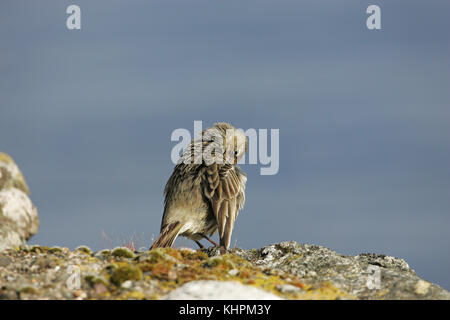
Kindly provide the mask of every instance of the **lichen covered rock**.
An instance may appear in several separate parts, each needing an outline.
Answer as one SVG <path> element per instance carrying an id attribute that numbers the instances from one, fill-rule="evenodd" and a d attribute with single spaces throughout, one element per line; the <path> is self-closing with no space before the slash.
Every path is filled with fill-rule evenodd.
<path id="1" fill-rule="evenodd" d="M 314 285 L 319 282 L 326 281 L 343 291 L 360 299 L 450 299 L 450 293 L 439 286 L 423 280 L 409 266 L 404 260 L 390 256 L 374 254 L 361 254 L 354 256 L 342 255 L 322 246 L 303 244 L 299 244 L 295 242 L 284 242 L 268 246 L 256 250 L 236 250 L 235 254 L 262 268 L 267 268 L 286 272 L 300 278 L 306 284 Z"/>
<path id="2" fill-rule="evenodd" d="M 290 242 L 285 242 L 257 249 L 247 250 L 236 249 L 231 253 L 219 256 L 216 248 L 199 251 L 183 249 L 160 248 L 148 251 L 135 251 L 130 254 L 112 254 L 109 250 L 96 253 L 85 247 L 70 251 L 65 247 L 25 246 L 0 252 L 0 299 L 249 299 L 422 299 L 450 299 L 450 293 L 436 285 L 419 278 L 404 260 L 383 255 L 363 254 L 355 256 L 344 256 L 324 247 Z M 374 280 L 374 274 L 367 271 L 374 268 L 379 271 L 380 283 Z"/>
<path id="3" fill-rule="evenodd" d="M 23 242 L 23 238 L 19 236 L 19 234 L 15 231 L 14 227 L 11 227 L 8 221 L 0 218 L 0 252 L 5 249 L 7 248 L 20 246 Z"/>
<path id="4" fill-rule="evenodd" d="M 7 154 L 0 151 L 0 189 L 14 188 L 18 189 L 22 191 L 28 195 L 29 193 L 29 189 L 25 180 L 20 170 L 17 165 L 11 157 Z"/>
<path id="5" fill-rule="evenodd" d="M 38 231 L 39 224 L 38 213 L 28 196 L 29 190 L 24 178 L 14 161 L 7 154 L 0 152 L 0 251 L 5 249 L 22 245 L 33 235 Z"/>

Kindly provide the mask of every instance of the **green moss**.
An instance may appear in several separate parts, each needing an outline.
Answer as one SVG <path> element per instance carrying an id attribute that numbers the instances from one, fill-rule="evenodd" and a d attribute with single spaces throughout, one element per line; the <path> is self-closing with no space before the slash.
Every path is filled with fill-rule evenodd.
<path id="1" fill-rule="evenodd" d="M 244 284 L 257 287 L 287 299 L 328 299 L 351 298 L 350 295 L 328 283 L 319 283 L 312 287 L 304 283 L 293 275 L 281 272 L 266 270 L 252 264 L 248 261 L 233 254 L 228 254 L 209 258 L 203 251 L 179 250 L 168 248 L 158 248 L 138 255 L 132 260 L 119 259 L 110 263 L 100 273 L 85 277 L 86 282 L 93 288 L 98 284 L 103 285 L 109 289 L 102 297 L 121 299 L 157 299 L 171 291 L 190 281 L 203 280 L 238 281 Z M 133 281 L 157 281 L 158 290 L 147 297 L 144 293 L 132 290 L 126 292 L 120 289 L 121 284 L 128 280 Z M 279 286 L 286 284 L 292 285 L 303 289 L 280 292 Z M 120 258 L 124 256 L 120 255 L 111 255 L 111 258 L 116 257 Z"/>
<path id="2" fill-rule="evenodd" d="M 120 297 L 121 298 L 127 300 L 142 300 L 146 299 L 146 295 L 144 293 L 137 291 L 129 291 L 131 292 L 127 292 Z"/>
<path id="3" fill-rule="evenodd" d="M 135 258 L 140 262 L 155 263 L 159 261 L 166 260 L 167 256 L 167 255 L 164 250 L 166 250 L 161 248 L 156 248 L 144 253 Z"/>
<path id="4" fill-rule="evenodd" d="M 181 250 L 180 251 L 182 258 L 183 259 L 191 262 L 194 261 L 199 261 L 206 260 L 209 258 L 207 254 L 205 252 L 199 251 Z"/>
<path id="5" fill-rule="evenodd" d="M 234 264 L 233 264 L 231 259 L 228 258 L 230 257 L 224 256 L 216 256 L 208 259 L 203 265 L 204 267 L 215 268 L 220 267 L 224 269 L 225 270 L 233 269 L 234 268 Z"/>
<path id="6" fill-rule="evenodd" d="M 38 293 L 37 289 L 31 286 L 26 286 L 22 287 L 19 291 L 20 294 L 36 294 Z"/>
<path id="7" fill-rule="evenodd" d="M 182 255 L 180 251 L 181 250 L 179 250 L 172 248 L 166 248 L 164 251 L 165 254 L 169 256 L 178 260 L 180 260 L 182 259 Z"/>
<path id="8" fill-rule="evenodd" d="M 35 245 L 30 248 L 29 252 L 36 253 L 45 253 L 49 251 L 51 249 L 47 246 L 43 246 Z"/>
<path id="9" fill-rule="evenodd" d="M 63 251 L 61 247 L 58 247 L 57 246 L 49 248 L 48 253 L 55 254 L 63 253 Z"/>
<path id="10" fill-rule="evenodd" d="M 92 253 L 91 249 L 89 247 L 85 246 L 81 245 L 83 246 L 79 246 L 73 250 L 79 252 L 89 255 L 93 254 Z"/>
<path id="11" fill-rule="evenodd" d="M 152 250 L 149 252 L 150 259 L 150 262 L 156 262 L 161 259 L 165 259 L 166 253 L 165 255 L 165 250 L 161 248 L 157 248 Z"/>
<path id="12" fill-rule="evenodd" d="M 94 275 L 89 275 L 85 277 L 86 282 L 90 285 L 93 286 L 96 284 L 102 284 L 106 286 L 108 286 L 108 282 L 105 278 L 96 276 Z"/>
<path id="13" fill-rule="evenodd" d="M 134 265 L 130 264 L 123 264 L 118 267 L 118 268 L 114 270 L 111 276 L 110 281 L 114 284 L 118 286 L 124 282 L 128 280 L 137 281 L 142 280 L 143 276 L 141 269 Z"/>
<path id="14" fill-rule="evenodd" d="M 112 256 L 117 257 L 133 258 L 136 256 L 130 249 L 123 247 L 118 247 L 114 249 L 113 250 L 111 253 Z"/>
<path id="15" fill-rule="evenodd" d="M 91 256 L 87 257 L 85 260 L 84 258 L 84 263 L 95 263 L 99 262 L 99 259 L 96 257 Z"/>
<path id="16" fill-rule="evenodd" d="M 106 273 L 111 275 L 118 267 L 119 266 L 115 263 L 109 263 L 109 264 L 105 266 L 105 271 Z"/>
<path id="17" fill-rule="evenodd" d="M 96 253 L 96 256 L 98 256 L 106 258 L 111 256 L 111 250 L 105 249 L 103 250 L 99 251 L 101 252 Z"/>

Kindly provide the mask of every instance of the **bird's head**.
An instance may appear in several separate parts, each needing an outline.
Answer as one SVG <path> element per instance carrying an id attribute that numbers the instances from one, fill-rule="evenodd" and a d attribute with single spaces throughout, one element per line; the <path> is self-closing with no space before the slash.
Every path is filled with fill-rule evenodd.
<path id="1" fill-rule="evenodd" d="M 203 138 L 207 145 L 207 151 L 211 151 L 210 153 L 214 161 L 205 161 L 211 163 L 213 162 L 225 164 L 237 164 L 240 159 L 244 156 L 248 146 L 247 138 L 241 129 L 237 129 L 230 124 L 221 122 L 223 123 L 215 123 L 213 127 L 207 129 L 204 133 Z M 222 155 L 222 157 L 217 157 L 218 153 Z"/>

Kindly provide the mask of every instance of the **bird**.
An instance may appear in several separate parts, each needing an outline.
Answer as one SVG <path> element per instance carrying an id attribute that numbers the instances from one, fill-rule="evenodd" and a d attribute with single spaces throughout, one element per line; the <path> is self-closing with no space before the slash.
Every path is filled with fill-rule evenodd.
<path id="1" fill-rule="evenodd" d="M 199 240 L 206 239 L 219 249 L 221 254 L 226 253 L 229 249 L 233 228 L 239 212 L 245 204 L 245 190 L 247 177 L 237 164 L 244 155 L 248 147 L 247 137 L 241 129 L 237 129 L 228 123 L 219 122 L 204 130 L 199 137 L 194 137 L 183 152 L 164 188 L 164 210 L 160 230 L 160 234 L 150 249 L 165 247 L 171 247 L 178 236 L 184 236 L 196 242 L 200 249 L 205 249 Z M 218 232 L 220 241 L 219 245 L 209 237 Z"/>

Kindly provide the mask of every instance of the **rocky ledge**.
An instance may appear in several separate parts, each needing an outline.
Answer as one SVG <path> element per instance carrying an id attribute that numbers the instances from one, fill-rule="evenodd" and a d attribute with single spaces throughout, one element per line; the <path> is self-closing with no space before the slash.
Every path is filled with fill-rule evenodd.
<path id="1" fill-rule="evenodd" d="M 133 252 L 125 248 L 92 252 L 88 247 L 80 247 L 72 251 L 62 247 L 22 246 L 0 251 L 0 299 L 450 299 L 450 293 L 436 285 L 419 278 L 404 260 L 384 255 L 364 254 L 353 256 L 345 256 L 321 246 L 285 242 L 256 249 L 234 249 L 231 253 L 220 256 L 216 247 L 197 252 L 191 249 L 159 249 Z"/>

